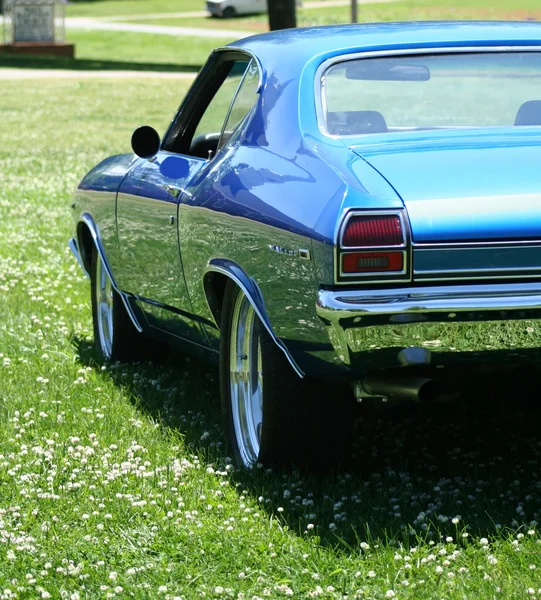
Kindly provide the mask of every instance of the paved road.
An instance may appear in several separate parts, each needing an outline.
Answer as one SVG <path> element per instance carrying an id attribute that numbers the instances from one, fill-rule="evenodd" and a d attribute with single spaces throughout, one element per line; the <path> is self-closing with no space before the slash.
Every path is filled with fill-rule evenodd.
<path id="1" fill-rule="evenodd" d="M 83 18 L 66 18 L 66 29 L 94 30 L 144 33 L 177 36 L 177 37 L 184 36 L 225 39 L 233 40 L 253 35 L 254 32 L 225 29 L 215 29 L 169 26 L 153 25 L 149 25 L 138 23 L 125 23 Z M 144 14 L 141 19 L 145 18 Z"/>

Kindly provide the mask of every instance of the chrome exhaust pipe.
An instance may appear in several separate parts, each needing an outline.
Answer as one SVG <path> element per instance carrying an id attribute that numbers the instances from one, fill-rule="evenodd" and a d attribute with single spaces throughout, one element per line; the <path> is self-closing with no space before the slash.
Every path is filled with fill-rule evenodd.
<path id="1" fill-rule="evenodd" d="M 361 381 L 362 389 L 368 394 L 366 395 L 407 400 L 415 402 L 430 402 L 435 400 L 441 393 L 441 386 L 438 381 L 431 379 L 419 377 L 397 377 L 377 375 L 370 375 Z"/>

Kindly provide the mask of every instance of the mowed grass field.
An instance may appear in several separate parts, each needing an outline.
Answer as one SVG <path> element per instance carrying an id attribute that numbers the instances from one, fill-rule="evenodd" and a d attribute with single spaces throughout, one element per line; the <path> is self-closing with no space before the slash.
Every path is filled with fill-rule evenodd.
<path id="1" fill-rule="evenodd" d="M 128 151 L 132 129 L 145 122 L 163 132 L 188 86 L 188 81 L 147 76 L 139 79 L 105 80 L 0 80 L 0 466 L 0 599 L 195 598 L 404 599 L 541 598 L 541 475 L 540 390 L 519 375 L 475 382 L 463 399 L 436 406 L 359 405 L 351 465 L 342 473 L 326 477 L 268 471 L 240 472 L 232 467 L 221 431 L 217 370 L 174 351 L 165 363 L 128 365 L 96 363 L 93 347 L 88 283 L 66 246 L 72 234 L 70 194 L 84 173 L 106 155 Z M 0 65 L 153 70 L 197 69 L 217 41 L 141 34 L 76 31 L 78 60 L 62 61 L 2 56 Z M 200 1 L 111 1 L 68 5 L 70 15 L 105 16 L 199 10 Z M 533 2 L 493 5 L 499 10 L 535 11 Z M 473 6 L 456 4 L 458 13 Z M 231 24 L 241 30 L 241 18 Z"/>
<path id="2" fill-rule="evenodd" d="M 130 131 L 143 122 L 164 130 L 188 83 L 148 77 L 140 80 L 47 80 L 36 83 L 1 81 L 0 182 L 0 598 L 250 598 L 541 598 L 541 450 L 539 392 L 523 391 L 517 378 L 493 382 L 500 392 L 488 391 L 485 380 L 462 401 L 431 407 L 360 406 L 351 465 L 347 472 L 325 477 L 267 471 L 239 472 L 232 467 L 221 433 L 216 369 L 174 352 L 165 364 L 101 365 L 94 362 L 88 284 L 65 245 L 72 234 L 69 194 L 85 171 L 108 154 L 128 151 Z"/>

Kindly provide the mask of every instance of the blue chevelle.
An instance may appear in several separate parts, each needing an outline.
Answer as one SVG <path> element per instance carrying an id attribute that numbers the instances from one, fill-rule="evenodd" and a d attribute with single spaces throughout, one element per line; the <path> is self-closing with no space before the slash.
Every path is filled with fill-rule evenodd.
<path id="1" fill-rule="evenodd" d="M 131 140 L 134 153 L 107 158 L 86 175 L 74 194 L 75 235 L 70 245 L 90 279 L 96 345 L 104 360 L 123 360 L 142 358 L 151 338 L 170 342 L 219 360 L 223 417 L 232 452 L 240 466 L 263 464 L 330 467 L 347 457 L 356 397 L 402 397 L 426 401 L 438 396 L 440 385 L 478 367 L 506 367 L 539 361 L 541 302 L 541 25 L 530 23 L 425 22 L 322 27 L 275 32 L 248 38 L 212 52 L 162 139 L 151 126 L 137 128 Z"/>

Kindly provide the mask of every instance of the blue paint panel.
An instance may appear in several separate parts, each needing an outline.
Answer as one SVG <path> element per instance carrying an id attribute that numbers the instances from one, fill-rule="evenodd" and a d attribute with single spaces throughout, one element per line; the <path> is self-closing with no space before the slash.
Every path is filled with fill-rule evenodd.
<path id="1" fill-rule="evenodd" d="M 89 172 L 85 176 L 78 186 L 79 189 L 112 192 L 116 192 L 124 178 L 137 159 L 133 154 L 126 154 L 124 155 L 118 155 L 107 158 L 100 163 Z"/>
<path id="2" fill-rule="evenodd" d="M 400 140 L 389 139 L 389 144 L 374 144 L 355 148 L 356 152 L 373 165 L 390 183 L 405 202 L 410 218 L 414 242 L 424 242 L 541 239 L 541 190 L 540 183 L 541 161 L 541 128 L 508 128 L 489 131 L 476 130 L 444 131 L 400 134 Z"/>

